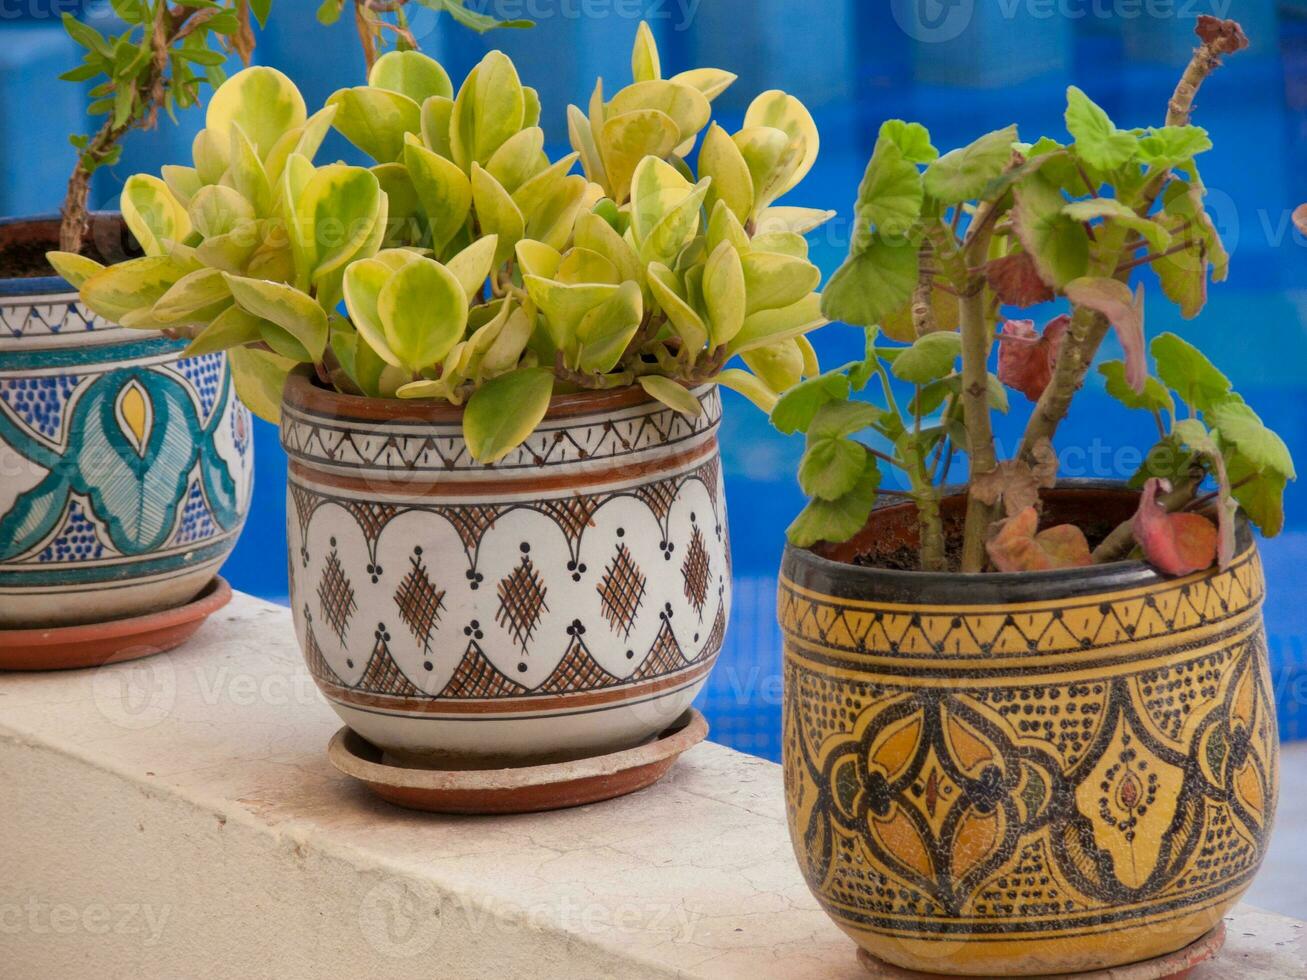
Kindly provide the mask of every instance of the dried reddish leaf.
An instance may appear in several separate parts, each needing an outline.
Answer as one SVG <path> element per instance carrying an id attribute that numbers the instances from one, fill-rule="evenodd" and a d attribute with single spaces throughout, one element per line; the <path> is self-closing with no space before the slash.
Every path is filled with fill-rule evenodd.
<path id="1" fill-rule="evenodd" d="M 1293 223 L 1300 233 L 1307 235 L 1307 204 L 1302 204 L 1293 213 Z"/>
<path id="2" fill-rule="evenodd" d="M 1000 339 L 999 364 L 998 376 L 1002 383 L 1022 393 L 1032 402 L 1037 402 L 1052 379 L 1055 363 L 1070 324 L 1070 318 L 1064 315 L 1051 320 L 1046 326 L 1042 336 L 1035 332 L 1033 320 L 1006 320 Z"/>
<path id="3" fill-rule="evenodd" d="M 1154 478 L 1149 480 L 1145 486 L 1138 511 L 1133 520 L 1134 535 L 1149 563 L 1165 574 L 1183 576 L 1210 568 L 1217 559 L 1219 533 L 1216 525 L 1201 515 L 1189 513 L 1169 513 L 1157 499 L 1158 492 L 1170 492 L 1170 482 Z"/>
<path id="4" fill-rule="evenodd" d="M 1233 20 L 1225 20 L 1209 15 L 1200 15 L 1195 32 L 1202 41 L 1217 54 L 1230 54 L 1246 49 L 1250 43 L 1240 24 Z"/>
<path id="5" fill-rule="evenodd" d="M 1024 572 L 1083 567 L 1092 565 L 1092 555 L 1087 541 L 1082 531 L 1073 525 L 1060 525 L 1036 534 L 1039 518 L 1037 508 L 1031 507 L 1000 523 L 998 532 L 987 545 L 989 556 L 1000 572 Z"/>
<path id="6" fill-rule="evenodd" d="M 989 261 L 984 269 L 988 284 L 1003 304 L 1023 308 L 1050 301 L 1054 298 L 1053 290 L 1041 279 L 1031 255 L 1024 251 Z"/>
<path id="7" fill-rule="evenodd" d="M 1140 284 L 1133 295 L 1127 286 L 1117 280 L 1100 278 L 1084 278 L 1069 283 L 1065 289 L 1066 295 L 1074 304 L 1092 309 L 1106 318 L 1115 329 L 1125 354 L 1126 380 L 1137 393 L 1142 394 L 1146 385 L 1148 374 L 1144 327 L 1144 285 Z"/>
<path id="8" fill-rule="evenodd" d="M 1029 509 L 1037 509 L 1040 502 L 1040 490 L 1055 485 L 1058 465 L 1056 457 L 1048 440 L 1044 438 L 1035 447 L 1032 454 L 1036 462 L 1033 467 L 1022 460 L 1009 460 L 1001 462 L 994 470 L 974 478 L 971 483 L 970 492 L 992 508 L 1002 502 L 1007 516 L 1014 517 Z"/>

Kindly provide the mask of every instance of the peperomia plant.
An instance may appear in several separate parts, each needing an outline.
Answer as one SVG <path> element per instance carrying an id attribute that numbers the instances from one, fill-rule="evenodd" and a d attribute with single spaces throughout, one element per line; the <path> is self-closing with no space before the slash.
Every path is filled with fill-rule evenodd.
<path id="1" fill-rule="evenodd" d="M 134 128 L 153 129 L 162 110 L 175 118 L 175 111 L 197 104 L 204 83 L 217 87 L 225 80 L 223 65 L 233 51 L 248 65 L 254 46 L 252 17 L 262 26 L 269 15 L 271 0 L 190 0 L 172 7 L 166 0 L 120 0 L 112 8 L 126 26 L 120 34 L 108 37 L 67 13 L 62 16 L 66 31 L 84 50 L 82 64 L 59 77 L 76 83 L 94 81 L 88 113 L 105 120 L 93 134 L 69 137 L 78 154 L 61 212 L 60 249 L 80 253 L 87 228 L 90 179 L 98 168 L 113 165 L 121 156 L 123 138 Z"/>
<path id="2" fill-rule="evenodd" d="M 694 170 L 686 161 L 710 120 L 709 99 L 734 79 L 715 70 L 662 80 L 652 34 L 642 25 L 632 60 L 638 81 L 607 102 L 597 96 L 589 117 L 601 135 L 572 126 L 578 149 L 554 162 L 546 153 L 538 97 L 503 53 L 491 52 L 455 90 L 441 65 L 417 51 L 392 51 L 376 61 L 365 87 L 340 90 L 311 118 L 291 80 L 269 68 L 246 69 L 218 91 L 194 148 L 194 165 L 129 180 L 123 214 L 148 255 L 107 269 L 74 255 L 51 255 L 91 308 L 124 324 L 191 338 L 190 352 L 232 350 L 238 391 L 257 413 L 274 420 L 285 375 L 298 364 L 312 364 L 320 383 L 354 395 L 438 400 L 466 407 L 464 429 L 473 456 L 490 463 L 518 446 L 539 424 L 553 394 L 641 385 L 649 395 L 686 414 L 703 411 L 689 388 L 708 382 L 734 387 L 770 411 L 779 393 L 820 370 L 805 334 L 826 322 L 804 234 L 834 213 L 773 205 L 809 171 L 819 149 L 815 124 L 800 102 L 777 91 L 758 98 L 740 134 L 709 129 Z M 372 167 L 314 166 L 312 159 L 330 125 L 376 161 Z M 748 370 L 726 366 L 736 356 Z"/>
<path id="3" fill-rule="evenodd" d="M 1207 132 L 1189 123 L 1195 93 L 1224 57 L 1248 44 L 1237 23 L 1203 17 L 1197 30 L 1201 43 L 1176 90 L 1163 127 L 1122 130 L 1078 88 L 1069 89 L 1066 122 L 1072 141 L 1020 142 L 1015 125 L 940 156 L 924 126 L 894 120 L 883 125 L 858 196 L 856 228 L 848 259 L 825 289 L 825 313 L 867 329 L 866 359 L 806 381 L 783 395 L 772 414 L 776 427 L 808 436 L 798 479 L 812 501 L 788 531 L 795 545 L 846 541 L 862 530 L 879 493 L 897 493 L 913 501 L 920 521 L 920 566 L 927 571 L 951 567 L 940 497 L 955 455 L 964 450 L 971 466 L 958 567 L 964 572 L 1041 570 L 1117 560 L 1136 548 L 1166 573 L 1185 574 L 1231 558 L 1238 505 L 1269 536 L 1282 529 L 1282 493 L 1295 468 L 1285 447 L 1202 354 L 1176 335 L 1159 335 L 1150 346 L 1158 377 L 1150 376 L 1144 325 L 1144 271 L 1154 272 L 1162 293 L 1192 319 L 1205 305 L 1208 278 L 1224 280 L 1229 260 L 1203 201 L 1206 192 L 1194 159 L 1212 147 Z M 1040 490 L 1055 485 L 1059 464 L 1052 442 L 1108 333 L 1115 331 L 1126 359 L 1101 365 L 1109 395 L 1156 418 L 1160 440 L 1134 481 L 1143 491 L 1139 514 L 1092 547 L 1080 527 L 1040 529 Z M 1009 410 L 1010 388 L 1035 403 L 1015 458 L 998 460 L 990 413 Z M 1069 309 L 1040 330 L 1004 312 L 1056 300 Z M 903 471 L 907 493 L 881 488 L 885 467 Z M 850 400 L 875 380 L 883 403 Z M 854 438 L 868 432 L 875 446 Z"/>

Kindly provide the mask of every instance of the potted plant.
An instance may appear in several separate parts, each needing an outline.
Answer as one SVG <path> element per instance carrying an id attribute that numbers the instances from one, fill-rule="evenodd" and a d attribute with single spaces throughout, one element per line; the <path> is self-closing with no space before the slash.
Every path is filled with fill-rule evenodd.
<path id="1" fill-rule="evenodd" d="M 1277 733 L 1260 608 L 1265 587 L 1251 526 L 1273 536 L 1281 529 L 1284 482 L 1296 474 L 1285 447 L 1198 349 L 1171 333 L 1153 338 L 1150 375 L 1143 319 L 1147 276 L 1190 318 L 1204 307 L 1208 278 L 1224 279 L 1228 258 L 1208 214 L 1195 158 L 1212 143 L 1189 119 L 1196 92 L 1223 57 L 1247 45 L 1239 25 L 1202 17 L 1199 44 L 1160 128 L 1121 130 L 1079 89 L 1070 89 L 1066 119 L 1072 141 L 1020 142 L 1014 126 L 941 156 L 923 127 L 894 120 L 884 124 L 859 195 L 851 256 L 824 292 L 826 315 L 868 327 L 867 359 L 805 382 L 780 398 L 772 417 L 782 431 L 807 433 L 799 480 L 812 501 L 791 528 L 781 576 L 779 616 L 785 636 L 784 763 L 792 841 L 809 885 L 836 923 L 875 959 L 933 975 L 1042 975 L 1102 970 L 1172 954 L 1213 930 L 1249 885 L 1265 853 L 1276 800 Z M 1130 483 L 1060 483 L 1052 441 L 1106 336 L 1115 331 L 1126 357 L 1099 365 L 1110 396 L 1157 419 L 1160 439 Z M 1016 457 L 997 460 L 989 413 L 1007 409 L 1016 392 L 1035 403 Z M 1040 331 L 1004 312 L 1055 299 L 1068 310 Z M 965 488 L 946 486 L 950 460 L 965 449 L 972 473 Z"/>
<path id="2" fill-rule="evenodd" d="M 0 495 L 0 627 L 5 628 L 3 664 L 74 666 L 89 662 L 78 638 L 62 633 L 32 639 L 28 628 L 105 622 L 186 604 L 211 582 L 243 525 L 251 488 L 250 415 L 233 397 L 224 354 L 181 358 L 184 342 L 121 327 L 113 304 L 94 312 L 79 300 L 78 288 L 103 268 L 143 247 L 156 254 L 162 245 L 144 237 L 151 190 L 139 182 L 124 196 L 123 215 L 87 213 L 91 174 L 116 161 L 129 131 L 154 127 L 159 115 L 195 105 L 204 82 L 219 82 L 230 50 L 248 58 L 253 42 L 248 4 L 124 3 L 115 8 L 127 25 L 121 36 L 109 37 L 65 14 L 66 29 L 85 50 L 82 64 L 62 77 L 78 83 L 95 81 L 90 112 L 105 119 L 95 134 L 71 138 L 78 153 L 61 218 L 5 219 L 0 226 L 0 465 L 6 474 L 5 494 Z M 118 622 L 89 657 L 101 662 L 121 640 L 139 654 L 159 649 L 158 637 L 146 642 Z"/>
<path id="3" fill-rule="evenodd" d="M 194 350 L 230 349 L 241 395 L 258 414 L 280 420 L 290 465 L 291 599 L 298 633 L 315 680 L 347 724 L 392 757 L 430 767 L 515 765 L 624 750 L 662 730 L 688 707 L 718 655 L 730 608 L 729 548 L 716 436 L 724 383 L 771 407 L 778 393 L 819 370 L 804 334 L 824 322 L 803 234 L 831 215 L 773 204 L 807 174 L 818 152 L 817 130 L 799 101 L 778 92 L 760 96 L 739 134 L 708 128 L 695 171 L 684 161 L 711 120 L 710 101 L 733 77 L 714 69 L 663 79 L 651 33 L 642 26 L 634 49 L 635 84 L 572 113 L 574 152 L 554 162 L 545 155 L 538 99 L 503 53 L 491 52 L 456 90 L 441 66 L 416 51 L 392 51 L 375 62 L 368 86 L 338 91 L 320 115 L 377 161 L 373 168 L 315 167 L 293 148 L 265 172 L 196 194 L 190 210 L 237 216 L 256 233 L 240 251 L 227 244 L 232 218 L 196 228 L 203 240 L 163 275 L 143 260 L 123 264 L 82 292 L 93 309 L 108 295 L 139 297 L 133 323 L 173 322 L 184 307 Z M 239 75 L 219 92 L 237 122 L 294 99 L 293 87 L 257 98 Z"/>

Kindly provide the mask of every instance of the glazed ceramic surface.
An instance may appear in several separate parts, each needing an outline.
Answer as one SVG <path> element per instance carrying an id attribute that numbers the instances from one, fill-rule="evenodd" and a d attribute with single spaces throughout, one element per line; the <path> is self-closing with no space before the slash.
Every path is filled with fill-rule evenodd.
<path id="1" fill-rule="evenodd" d="M 682 714 L 704 683 L 721 647 L 731 603 L 728 537 L 716 435 L 722 406 L 715 387 L 696 391 L 706 412 L 690 420 L 633 391 L 556 398 L 543 424 L 522 447 L 491 467 L 471 460 L 461 434 L 461 414 L 450 407 L 370 400 L 327 393 L 299 374 L 287 384 L 281 436 L 290 458 L 288 507 L 291 599 L 298 636 L 319 687 L 349 727 L 396 758 L 449 767 L 515 765 L 621 750 L 653 736 Z"/>
<path id="2" fill-rule="evenodd" d="M 1265 854 L 1277 793 L 1277 732 L 1261 614 L 1264 586 L 1261 563 L 1245 526 L 1233 567 L 1168 581 L 1138 563 L 1028 576 L 932 576 L 854 567 L 791 548 L 784 561 L 778 611 L 785 638 L 784 767 L 791 836 L 807 882 L 835 922 L 876 958 L 908 969 L 952 975 L 1023 976 L 1095 970 L 1149 959 L 1181 949 L 1212 929 L 1249 886 Z"/>
<path id="3" fill-rule="evenodd" d="M 105 621 L 163 609 L 189 601 L 210 582 L 237 539 L 249 505 L 252 483 L 251 420 L 233 394 L 224 354 L 178 359 L 182 344 L 151 333 L 117 327 L 90 313 L 63 279 L 0 280 L 0 558 L 0 626 L 57 625 Z"/>

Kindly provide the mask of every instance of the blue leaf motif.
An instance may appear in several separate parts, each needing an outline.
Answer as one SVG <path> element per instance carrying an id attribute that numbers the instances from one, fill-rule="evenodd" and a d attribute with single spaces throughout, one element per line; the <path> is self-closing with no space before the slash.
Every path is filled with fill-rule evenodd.
<path id="1" fill-rule="evenodd" d="M 73 490 L 89 497 L 95 512 L 104 521 L 114 546 L 125 554 L 140 554 L 159 548 L 169 536 L 198 455 L 201 434 L 193 403 L 184 388 L 174 378 L 146 370 L 118 370 L 101 377 L 83 396 L 73 423 L 70 445 L 78 447 L 72 468 Z"/>

